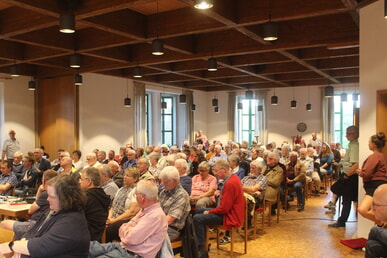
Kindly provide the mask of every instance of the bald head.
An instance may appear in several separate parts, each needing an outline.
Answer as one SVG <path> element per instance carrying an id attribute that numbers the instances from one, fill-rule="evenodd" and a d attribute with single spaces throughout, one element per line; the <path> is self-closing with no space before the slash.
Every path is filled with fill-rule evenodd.
<path id="1" fill-rule="evenodd" d="M 373 208 L 375 215 L 376 219 L 382 221 L 387 221 L 387 184 L 382 184 L 375 190 L 373 198 Z"/>

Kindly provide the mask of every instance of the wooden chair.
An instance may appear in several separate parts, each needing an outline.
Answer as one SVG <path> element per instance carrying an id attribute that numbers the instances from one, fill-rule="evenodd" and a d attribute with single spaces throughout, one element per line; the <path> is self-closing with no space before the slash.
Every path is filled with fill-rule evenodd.
<path id="1" fill-rule="evenodd" d="M 245 203 L 244 220 L 242 224 L 242 227 L 244 227 L 243 233 L 244 249 L 244 254 L 248 253 L 247 252 L 247 247 L 248 229 L 247 231 L 248 225 L 247 217 L 248 215 L 248 204 L 247 199 L 245 199 Z M 219 249 L 220 234 L 222 226 L 223 225 L 214 225 L 210 226 L 206 226 L 206 245 L 208 248 L 209 244 L 209 227 L 214 228 L 216 229 L 216 233 L 217 249 Z M 230 240 L 231 238 L 230 247 L 230 256 L 228 257 L 234 257 L 234 242 L 239 228 L 235 227 L 231 227 L 230 232 Z"/>
<path id="2" fill-rule="evenodd" d="M 263 231 L 265 220 L 266 215 L 265 214 L 267 209 L 267 216 L 268 226 L 272 225 L 271 224 L 271 219 L 272 205 L 276 203 L 277 203 L 277 215 L 276 213 L 277 219 L 277 223 L 279 223 L 279 219 L 281 207 L 281 204 L 280 191 L 278 191 L 277 196 L 277 200 L 275 201 L 268 201 L 266 200 L 262 202 L 262 207 L 255 209 L 254 214 L 253 220 L 254 238 L 256 237 L 257 225 L 257 221 L 258 215 L 261 215 L 261 227 Z"/>
<path id="3" fill-rule="evenodd" d="M 0 243 L 4 243 L 13 241 L 14 237 L 14 232 L 9 230 L 0 228 Z M 4 257 L 12 257 L 13 253 L 9 253 L 11 254 L 4 255 Z"/>
<path id="4" fill-rule="evenodd" d="M 295 191 L 293 185 L 286 184 L 285 189 L 284 197 L 285 199 L 285 212 L 287 212 L 288 205 L 287 204 L 287 199 L 289 191 Z M 303 193 L 304 205 L 306 204 L 307 196 L 306 191 L 307 187 L 307 183 L 305 182 L 303 182 L 302 191 Z M 297 198 L 297 206 L 299 205 L 298 200 Z"/>

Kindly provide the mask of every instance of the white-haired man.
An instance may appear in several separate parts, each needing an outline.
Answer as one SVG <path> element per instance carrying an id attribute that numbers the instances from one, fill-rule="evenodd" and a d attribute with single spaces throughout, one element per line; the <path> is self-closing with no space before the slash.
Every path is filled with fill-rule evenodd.
<path id="1" fill-rule="evenodd" d="M 180 158 L 175 161 L 175 167 L 178 169 L 180 177 L 180 183 L 185 190 L 186 190 L 189 196 L 191 194 L 192 182 L 192 178 L 187 175 L 188 166 L 188 162 L 184 159 Z"/>
<path id="2" fill-rule="evenodd" d="M 211 156 L 211 158 L 209 160 L 209 164 L 213 167 L 216 161 L 221 159 L 227 161 L 227 156 L 226 154 L 222 152 L 222 148 L 221 145 L 215 145 L 214 150 L 215 154 Z"/>

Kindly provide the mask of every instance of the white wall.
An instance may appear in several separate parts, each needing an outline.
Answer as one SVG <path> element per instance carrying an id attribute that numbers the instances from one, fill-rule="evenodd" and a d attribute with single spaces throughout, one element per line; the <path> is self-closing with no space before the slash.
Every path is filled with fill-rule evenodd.
<path id="1" fill-rule="evenodd" d="M 29 78 L 21 76 L 10 79 L 4 79 L 7 78 L 12 78 L 8 75 L 2 75 L 0 79 L 0 88 L 2 83 L 3 91 L 2 91 L 4 102 L 0 103 L 2 105 L 4 117 L 3 116 L 4 124 L 0 122 L 1 142 L 1 147 L 2 149 L 3 139 L 9 138 L 8 133 L 10 129 L 14 129 L 16 132 L 16 137 L 19 141 L 21 145 L 21 150 L 25 155 L 29 151 L 33 151 L 35 147 L 34 100 L 34 91 L 27 91 Z"/>
<path id="2" fill-rule="evenodd" d="M 360 117 L 360 136 L 359 140 L 360 148 L 360 164 L 364 161 L 367 156 L 371 154 L 368 148 L 368 141 L 370 136 L 376 132 L 376 113 L 375 109 L 376 97 L 376 91 L 379 90 L 387 89 L 386 80 L 387 82 L 387 54 L 386 50 L 387 34 L 387 20 L 384 20 L 384 1 L 380 0 L 360 10 L 360 92 L 361 96 Z M 369 229 L 374 224 L 360 216 L 358 218 L 358 237 L 363 237 L 367 238 Z M 359 201 L 363 197 L 364 193 L 362 181 L 359 185 Z"/>

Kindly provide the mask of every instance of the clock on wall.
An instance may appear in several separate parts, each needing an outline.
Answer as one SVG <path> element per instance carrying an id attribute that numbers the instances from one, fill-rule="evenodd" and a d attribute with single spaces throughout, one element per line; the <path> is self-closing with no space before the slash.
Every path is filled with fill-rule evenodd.
<path id="1" fill-rule="evenodd" d="M 305 123 L 301 122 L 302 123 L 298 123 L 297 126 L 297 130 L 300 132 L 305 132 L 307 128 L 307 125 Z"/>

